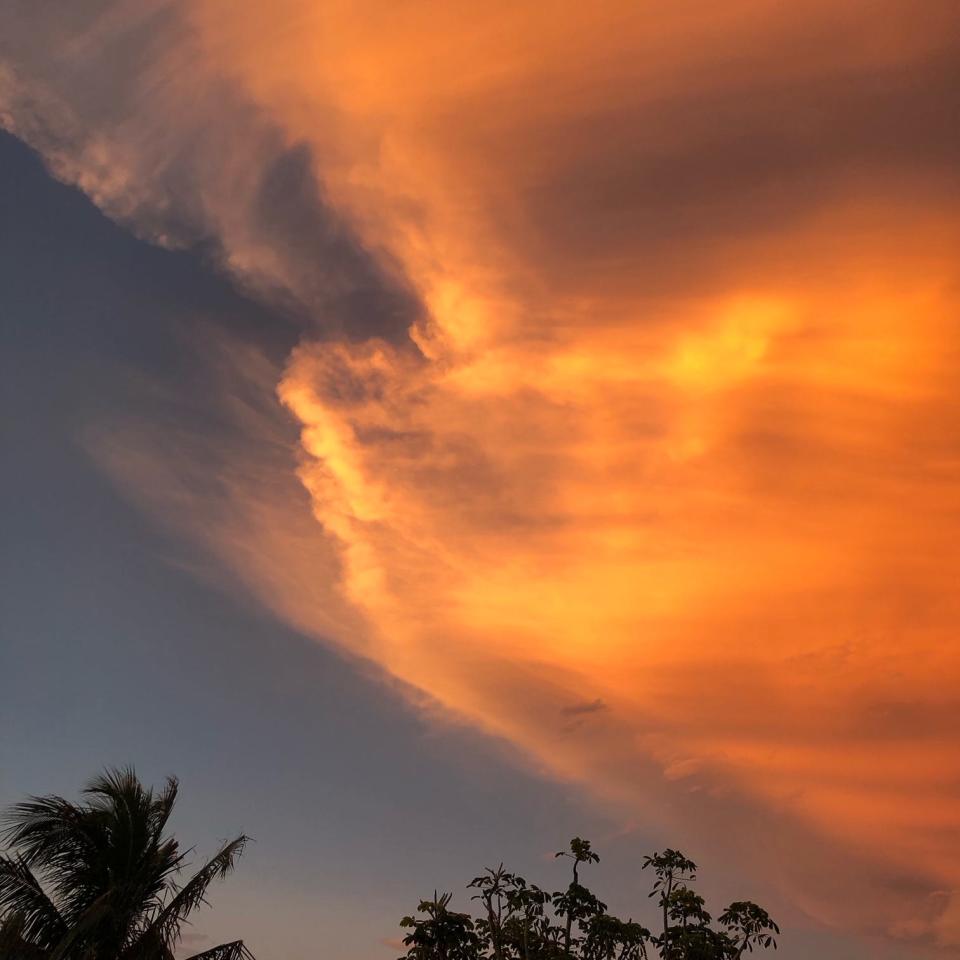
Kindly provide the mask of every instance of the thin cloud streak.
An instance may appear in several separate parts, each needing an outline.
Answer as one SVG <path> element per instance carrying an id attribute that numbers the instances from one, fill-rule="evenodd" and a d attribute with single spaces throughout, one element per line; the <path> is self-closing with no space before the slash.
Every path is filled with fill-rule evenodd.
<path id="1" fill-rule="evenodd" d="M 226 443 L 219 458 L 104 433 L 97 446 L 109 469 L 153 509 L 187 522 L 281 617 L 361 658 L 536 759 L 546 773 L 586 784 L 603 798 L 748 860 L 778 853 L 767 877 L 814 918 L 950 949 L 959 943 L 958 694 L 956 535 L 960 506 L 956 249 L 960 249 L 955 14 L 947 4 L 811 4 L 735 3 L 713 13 L 684 3 L 654 19 L 630 3 L 579 11 L 567 5 L 323 4 L 294 0 L 244 7 L 209 1 L 163 7 L 172 25 L 145 62 L 115 68 L 131 85 L 137 120 L 104 118 L 101 97 L 83 103 L 25 55 L 8 76 L 6 122 L 45 151 L 56 172 L 82 186 L 109 211 L 166 242 L 214 237 L 226 265 L 261 295 L 292 304 L 318 324 L 276 373 L 229 349 L 225 366 L 277 396 L 302 429 L 295 464 L 281 421 L 237 416 L 237 438 L 262 436 L 277 455 L 264 460 L 252 440 Z M 133 29 L 121 5 L 106 22 L 53 44 L 80 72 L 105 35 Z M 291 180 L 316 201 L 314 219 L 264 218 L 265 196 L 282 208 Z M 228 479 L 215 498 L 202 495 L 204 469 Z"/>

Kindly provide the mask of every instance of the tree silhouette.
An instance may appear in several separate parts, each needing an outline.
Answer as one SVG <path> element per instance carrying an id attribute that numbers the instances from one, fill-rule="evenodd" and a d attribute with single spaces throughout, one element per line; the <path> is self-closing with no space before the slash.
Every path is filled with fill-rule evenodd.
<path id="1" fill-rule="evenodd" d="M 206 901 L 208 886 L 231 871 L 249 839 L 242 835 L 226 844 L 185 883 L 177 882 L 188 855 L 165 830 L 178 794 L 178 781 L 171 777 L 157 794 L 142 784 L 132 769 L 108 770 L 83 789 L 83 802 L 76 804 L 58 796 L 33 797 L 7 810 L 0 835 L 11 850 L 0 856 L 0 955 L 6 960 L 171 960 L 187 917 Z M 205 950 L 190 960 L 244 960 L 250 957 L 241 940 Z"/>
<path id="2" fill-rule="evenodd" d="M 419 902 L 418 912 L 426 915 L 422 920 L 408 915 L 401 922 L 401 926 L 412 928 L 410 933 L 404 937 L 404 945 L 409 947 L 407 956 L 415 960 L 427 960 L 432 957 L 438 960 L 468 960 L 476 955 L 481 943 L 481 937 L 477 934 L 473 920 L 467 914 L 450 911 L 448 907 L 452 894 L 439 895 L 435 892 L 432 899 Z"/>
<path id="3" fill-rule="evenodd" d="M 600 862 L 589 841 L 574 837 L 569 848 L 555 855 L 572 860 L 572 879 L 565 890 L 550 894 L 502 866 L 488 869 L 468 884 L 483 913 L 477 918 L 450 910 L 451 895 L 446 893 L 420 903 L 421 918 L 405 917 L 401 924 L 414 930 L 403 940 L 408 949 L 405 960 L 646 960 L 654 955 L 666 960 L 737 960 L 755 949 L 775 948 L 779 928 L 766 911 L 751 901 L 735 901 L 720 914 L 716 926 L 701 897 L 692 887 L 697 875 L 697 865 L 678 850 L 669 849 L 644 858 L 643 869 L 652 869 L 655 878 L 649 896 L 657 899 L 662 930 L 656 935 L 634 919 L 622 920 L 608 913 L 607 906 L 580 881 L 581 865 Z"/>
<path id="4" fill-rule="evenodd" d="M 569 857 L 572 861 L 572 880 L 566 892 L 554 894 L 553 902 L 556 913 L 564 918 L 564 954 L 568 959 L 571 955 L 571 935 L 573 922 L 582 923 L 605 911 L 606 905 L 599 902 L 590 891 L 579 883 L 579 867 L 581 863 L 599 862 L 599 856 L 591 850 L 590 842 L 577 837 L 570 841 L 570 851 L 559 851 L 554 857 Z"/>

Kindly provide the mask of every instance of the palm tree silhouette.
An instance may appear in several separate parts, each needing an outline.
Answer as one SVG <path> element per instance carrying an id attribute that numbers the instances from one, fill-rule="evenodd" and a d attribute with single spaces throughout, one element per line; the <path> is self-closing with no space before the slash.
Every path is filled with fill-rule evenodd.
<path id="1" fill-rule="evenodd" d="M 242 835 L 228 843 L 184 884 L 177 881 L 190 851 L 181 852 L 178 842 L 164 832 L 178 795 L 178 780 L 170 777 L 158 793 L 144 786 L 131 768 L 104 771 L 83 790 L 84 801 L 76 805 L 58 796 L 33 797 L 7 810 L 0 835 L 12 851 L 0 857 L 0 956 L 8 960 L 172 960 L 186 918 L 205 902 L 208 886 L 231 871 L 249 839 Z M 250 960 L 241 940 L 206 950 L 189 960 Z"/>

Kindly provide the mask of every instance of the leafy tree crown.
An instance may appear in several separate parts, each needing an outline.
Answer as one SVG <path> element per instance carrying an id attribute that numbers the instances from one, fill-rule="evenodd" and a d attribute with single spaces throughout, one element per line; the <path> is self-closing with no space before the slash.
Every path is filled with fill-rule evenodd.
<path id="1" fill-rule="evenodd" d="M 653 960 L 737 960 L 753 950 L 775 948 L 780 929 L 764 909 L 749 901 L 735 901 L 714 920 L 703 899 L 692 887 L 697 878 L 697 865 L 678 850 L 668 849 L 643 858 L 642 869 L 651 869 L 654 881 L 648 897 L 656 898 L 660 913 L 657 933 L 632 918 L 624 920 L 609 913 L 607 905 L 580 881 L 580 866 L 600 862 L 589 841 L 577 837 L 555 856 L 571 861 L 571 875 L 566 888 L 550 893 L 501 865 L 488 869 L 468 883 L 472 902 L 478 905 L 479 917 L 452 911 L 449 892 L 421 902 L 417 917 L 405 917 L 401 924 L 412 931 L 403 940 L 408 949 L 403 960 Z"/>

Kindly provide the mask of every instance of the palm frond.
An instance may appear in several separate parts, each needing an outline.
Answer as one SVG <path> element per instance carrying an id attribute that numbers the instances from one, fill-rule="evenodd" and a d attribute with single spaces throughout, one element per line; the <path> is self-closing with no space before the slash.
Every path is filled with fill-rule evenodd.
<path id="1" fill-rule="evenodd" d="M 172 777 L 157 791 L 141 783 L 132 767 L 108 769 L 85 787 L 82 801 L 76 805 L 59 796 L 31 797 L 10 809 L 0 822 L 0 838 L 18 850 L 15 856 L 0 857 L 0 932 L 6 937 L 7 949 L 0 949 L 0 960 L 89 960 L 94 956 L 125 960 L 171 960 L 184 920 L 205 901 L 209 884 L 230 872 L 248 840 L 244 835 L 227 844 L 183 886 L 175 881 L 187 855 L 165 831 L 177 797 L 178 781 Z M 248 960 L 241 946 L 223 945 L 229 960 Z M 35 948 L 44 954 L 40 958 L 29 952 Z"/>
<path id="2" fill-rule="evenodd" d="M 98 928 L 105 924 L 110 918 L 113 911 L 112 898 L 112 891 L 107 891 L 88 906 L 84 913 L 71 923 L 66 933 L 55 946 L 49 955 L 50 960 L 65 960 L 72 955 L 75 947 L 82 947 L 85 940 L 95 937 Z"/>
<path id="3" fill-rule="evenodd" d="M 60 796 L 42 797 L 32 797 L 11 807 L 3 816 L 0 837 L 7 845 L 17 847 L 23 858 L 32 865 L 49 866 L 65 858 L 76 856 L 89 842 L 84 822 L 84 811 Z"/>
<path id="4" fill-rule="evenodd" d="M 19 917 L 19 925 L 23 939 L 41 948 L 51 948 L 65 935 L 67 926 L 57 908 L 47 894 L 23 857 L 5 855 L 0 857 L 0 916 L 14 914 Z"/>
<path id="5" fill-rule="evenodd" d="M 27 939 L 25 931 L 25 919 L 22 914 L 14 913 L 6 913 L 0 921 L 0 956 L 6 960 L 47 960 L 47 951 L 31 942 Z"/>
<path id="6" fill-rule="evenodd" d="M 245 946 L 243 941 L 238 941 L 222 944 L 192 956 L 187 960 L 256 960 Z"/>
<path id="7" fill-rule="evenodd" d="M 142 784 L 131 766 L 107 770 L 88 784 L 83 793 L 89 798 L 87 809 L 104 829 L 104 842 L 97 862 L 106 869 L 106 875 L 96 878 L 102 889 L 108 884 L 116 887 L 115 910 L 125 917 L 125 943 L 135 938 L 162 907 L 171 878 L 182 866 L 184 858 L 175 839 L 163 837 L 163 833 L 177 796 L 177 781 L 171 778 L 159 794 Z"/>
<path id="8" fill-rule="evenodd" d="M 206 890 L 213 881 L 225 877 L 234 867 L 249 839 L 244 834 L 226 845 L 192 877 L 160 911 L 137 941 L 150 939 L 171 946 L 179 939 L 180 926 L 193 911 L 206 902 Z"/>
<path id="9" fill-rule="evenodd" d="M 159 838 L 167 824 L 173 808 L 176 802 L 179 790 L 179 780 L 175 777 L 171 776 L 166 779 L 164 787 L 155 798 L 151 813 L 151 826 L 155 834 Z"/>

